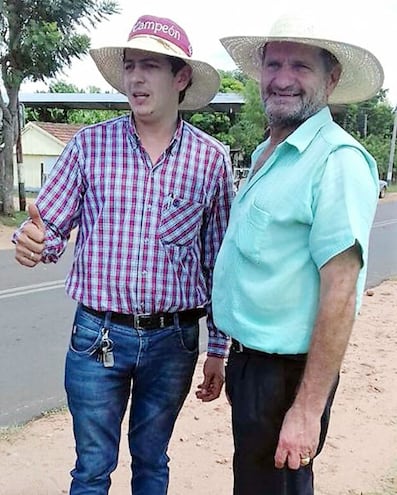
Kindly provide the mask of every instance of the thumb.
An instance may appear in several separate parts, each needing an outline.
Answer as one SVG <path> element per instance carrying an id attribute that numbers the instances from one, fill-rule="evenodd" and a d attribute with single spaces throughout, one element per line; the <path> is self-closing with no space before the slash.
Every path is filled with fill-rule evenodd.
<path id="1" fill-rule="evenodd" d="M 42 219 L 40 215 L 40 213 L 36 205 L 35 204 L 31 204 L 29 205 L 28 206 L 28 211 L 30 218 L 32 222 L 40 231 L 45 232 L 45 226 Z"/>

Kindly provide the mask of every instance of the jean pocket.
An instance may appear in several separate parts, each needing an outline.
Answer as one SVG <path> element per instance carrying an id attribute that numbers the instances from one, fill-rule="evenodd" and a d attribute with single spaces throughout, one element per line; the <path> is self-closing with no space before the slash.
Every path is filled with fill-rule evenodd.
<path id="1" fill-rule="evenodd" d="M 94 325 L 90 327 L 76 321 L 73 326 L 69 347 L 71 351 L 81 355 L 92 355 L 99 349 L 102 336 L 102 327 L 99 325 Z"/>
<path id="2" fill-rule="evenodd" d="M 178 330 L 179 337 L 181 346 L 184 350 L 192 353 L 198 351 L 199 341 L 199 325 L 200 324 L 196 323 L 192 325 L 179 326 L 181 327 Z"/>

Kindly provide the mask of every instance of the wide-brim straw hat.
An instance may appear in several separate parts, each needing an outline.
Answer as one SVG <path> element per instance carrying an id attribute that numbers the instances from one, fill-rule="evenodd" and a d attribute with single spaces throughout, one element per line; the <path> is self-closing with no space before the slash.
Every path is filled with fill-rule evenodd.
<path id="1" fill-rule="evenodd" d="M 169 19 L 146 15 L 139 18 L 133 27 L 127 41 L 116 45 L 91 49 L 90 54 L 103 77 L 110 85 L 122 94 L 126 94 L 123 83 L 123 62 L 124 50 L 128 48 L 161 54 L 182 59 L 192 68 L 192 76 L 191 85 L 186 91 L 184 101 L 178 106 L 182 110 L 195 110 L 205 107 L 216 95 L 220 85 L 220 77 L 216 69 L 207 63 L 192 58 L 192 49 L 185 31 L 177 24 Z"/>
<path id="2" fill-rule="evenodd" d="M 332 20 L 327 20 L 327 25 L 312 16 L 300 16 L 296 14 L 289 14 L 281 17 L 275 22 L 267 36 L 236 36 L 221 38 L 221 42 L 238 67 L 246 74 L 255 80 L 260 81 L 263 48 L 266 43 L 281 41 L 301 43 L 325 49 L 334 55 L 343 68 L 338 84 L 327 101 L 331 104 L 344 104 L 358 102 L 367 100 L 374 96 L 381 89 L 384 78 L 384 72 L 378 59 L 369 51 L 361 47 L 335 39 L 331 33 L 334 27 Z"/>

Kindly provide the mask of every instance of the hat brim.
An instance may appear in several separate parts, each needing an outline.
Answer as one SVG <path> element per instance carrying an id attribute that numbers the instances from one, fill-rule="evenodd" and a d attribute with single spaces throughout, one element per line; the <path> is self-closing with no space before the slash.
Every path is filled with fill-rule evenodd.
<path id="1" fill-rule="evenodd" d="M 126 94 L 123 82 L 123 56 L 125 48 L 131 48 L 180 58 L 186 61 L 192 69 L 192 82 L 190 87 L 186 91 L 184 100 L 179 106 L 180 110 L 197 110 L 205 107 L 214 97 L 217 93 L 220 85 L 220 77 L 217 71 L 210 65 L 205 62 L 194 60 L 187 56 L 184 56 L 179 53 L 172 53 L 167 46 L 157 43 L 154 44 L 147 36 L 145 41 L 135 39 L 133 44 L 130 43 L 125 46 L 107 47 L 98 48 L 90 50 L 90 54 L 94 61 L 99 71 L 107 82 L 120 93 Z"/>
<path id="2" fill-rule="evenodd" d="M 329 98 L 329 104 L 342 104 L 353 103 L 367 100 L 373 97 L 382 87 L 384 76 L 382 67 L 378 59 L 370 52 L 360 47 L 351 44 L 328 40 L 314 38 L 274 36 L 262 37 L 235 36 L 222 38 L 220 41 L 236 64 L 243 72 L 255 80 L 260 81 L 262 57 L 262 49 L 267 42 L 292 42 L 305 44 L 325 49 L 334 55 L 342 66 L 342 72 L 339 82 Z"/>

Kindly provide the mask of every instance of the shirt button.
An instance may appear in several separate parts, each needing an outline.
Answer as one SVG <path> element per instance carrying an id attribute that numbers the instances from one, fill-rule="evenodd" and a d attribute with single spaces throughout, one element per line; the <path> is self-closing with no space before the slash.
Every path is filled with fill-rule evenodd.
<path id="1" fill-rule="evenodd" d="M 178 199 L 174 199 L 173 202 L 173 206 L 178 207 L 180 206 L 180 200 Z"/>
<path id="2" fill-rule="evenodd" d="M 147 271 L 145 270 L 142 271 L 142 276 L 146 276 L 147 275 Z"/>
<path id="3" fill-rule="evenodd" d="M 149 240 L 150 239 L 146 238 L 144 240 L 144 244 L 148 244 Z"/>

